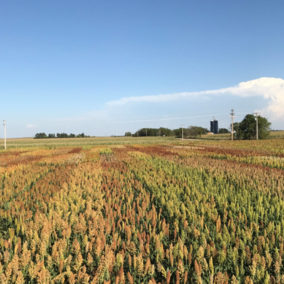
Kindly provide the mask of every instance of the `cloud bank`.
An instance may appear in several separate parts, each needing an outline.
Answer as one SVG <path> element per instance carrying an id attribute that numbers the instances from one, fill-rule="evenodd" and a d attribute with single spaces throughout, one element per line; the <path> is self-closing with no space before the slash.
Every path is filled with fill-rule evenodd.
<path id="1" fill-rule="evenodd" d="M 106 105 L 110 107 L 115 106 L 120 106 L 125 105 L 129 103 L 140 103 L 144 102 L 155 103 L 161 103 L 181 100 L 181 99 L 185 98 L 206 96 L 219 95 L 230 95 L 242 97 L 261 97 L 267 99 L 268 103 L 267 107 L 261 110 L 262 115 L 270 116 L 271 118 L 276 119 L 284 116 L 284 80 L 280 78 L 266 77 L 262 77 L 262 78 L 240 83 L 237 86 L 226 88 L 196 92 L 186 92 L 170 94 L 156 95 L 151 96 L 127 97 L 122 98 L 118 100 L 108 102 Z"/>

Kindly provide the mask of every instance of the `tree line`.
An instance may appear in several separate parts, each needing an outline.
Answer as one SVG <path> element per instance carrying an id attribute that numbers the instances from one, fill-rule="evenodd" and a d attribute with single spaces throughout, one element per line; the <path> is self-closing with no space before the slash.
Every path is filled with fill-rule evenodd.
<path id="1" fill-rule="evenodd" d="M 76 135 L 72 133 L 71 134 L 63 133 L 59 133 L 55 134 L 51 133 L 47 135 L 46 133 L 36 133 L 34 139 L 38 139 L 55 138 L 78 138 L 91 137 L 87 135 L 86 135 L 83 133 Z"/>
<path id="2" fill-rule="evenodd" d="M 138 130 L 134 133 L 128 132 L 125 133 L 125 136 L 141 137 L 152 136 L 157 136 L 174 137 L 181 138 L 182 136 L 182 131 L 183 133 L 183 137 L 194 137 L 199 136 L 203 134 L 205 134 L 209 132 L 209 130 L 205 128 L 197 126 L 191 126 L 187 128 L 179 128 L 171 130 L 172 129 L 160 127 L 161 128 L 143 128 Z"/>
<path id="3" fill-rule="evenodd" d="M 233 127 L 235 137 L 240 140 L 246 140 L 255 139 L 256 137 L 256 125 L 258 120 L 258 135 L 259 139 L 266 139 L 269 137 L 271 130 L 270 128 L 271 124 L 267 119 L 267 118 L 259 116 L 257 120 L 256 119 L 254 115 L 250 114 L 249 114 L 245 116 L 245 117 L 241 122 L 237 122 L 233 124 Z M 231 129 L 232 125 L 230 125 L 230 131 Z"/>
<path id="4" fill-rule="evenodd" d="M 125 133 L 125 136 L 141 137 L 150 136 L 160 136 L 182 138 L 182 134 L 184 138 L 196 138 L 201 136 L 201 135 L 209 133 L 209 129 L 198 126 L 190 126 L 186 128 L 171 129 L 162 127 L 158 128 L 144 128 L 140 129 L 134 133 L 128 132 Z M 247 140 L 256 138 L 256 120 L 255 116 L 251 114 L 247 114 L 241 122 L 237 122 L 233 124 L 234 138 L 240 140 Z M 271 124 L 267 119 L 267 118 L 259 116 L 258 119 L 258 133 L 259 139 L 266 139 L 269 137 L 271 130 L 270 128 Z M 232 129 L 232 124 L 228 129 L 224 128 L 219 128 L 219 133 L 221 134 L 230 133 Z"/>

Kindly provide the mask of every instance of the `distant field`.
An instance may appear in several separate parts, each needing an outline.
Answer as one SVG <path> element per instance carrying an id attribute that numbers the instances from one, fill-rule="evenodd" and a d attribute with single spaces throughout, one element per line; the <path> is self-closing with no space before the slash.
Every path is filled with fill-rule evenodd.
<path id="1" fill-rule="evenodd" d="M 7 148 L 12 148 L 35 147 L 58 147 L 75 146 L 98 145 L 110 145 L 141 144 L 145 144 L 168 143 L 172 142 L 176 139 L 172 137 L 110 137 L 95 137 L 93 138 L 65 138 L 45 139 L 19 138 L 7 139 Z M 3 139 L 0 139 L 0 149 L 2 149 L 4 143 Z"/>
<path id="2" fill-rule="evenodd" d="M 284 131 L 273 131 L 275 132 L 271 132 L 271 138 L 275 139 L 280 138 L 284 138 Z"/>
<path id="3" fill-rule="evenodd" d="M 216 140 L 230 140 L 231 138 L 231 134 L 229 133 L 225 133 L 227 134 L 222 134 L 206 135 L 208 134 L 204 135 L 201 135 L 201 139 Z"/>
<path id="4" fill-rule="evenodd" d="M 141 144 L 158 144 L 178 142 L 176 141 L 180 140 L 173 137 L 94 137 L 92 138 L 66 138 L 44 139 L 22 138 L 15 138 L 7 139 L 7 148 L 14 148 L 37 147 L 65 147 L 69 146 L 106 145 L 118 145 Z M 231 140 L 231 133 L 228 134 L 202 135 L 196 139 L 201 140 L 212 141 L 225 140 Z M 284 131 L 280 131 L 276 132 L 271 132 L 270 139 L 280 139 L 284 138 Z M 4 143 L 3 139 L 0 139 L 0 149 L 3 149 L 3 145 Z"/>
<path id="5" fill-rule="evenodd" d="M 221 134 L 207 135 L 203 135 L 202 134 L 201 139 L 214 140 L 230 140 L 231 138 L 231 133 L 227 133 L 225 134 Z M 284 131 L 273 131 L 272 133 L 271 131 L 270 139 L 280 139 L 284 138 Z"/>

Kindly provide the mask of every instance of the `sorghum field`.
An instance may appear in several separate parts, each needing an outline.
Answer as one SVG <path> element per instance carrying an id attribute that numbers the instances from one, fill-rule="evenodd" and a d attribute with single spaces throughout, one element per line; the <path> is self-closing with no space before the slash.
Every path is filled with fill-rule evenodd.
<path id="1" fill-rule="evenodd" d="M 159 144 L 68 147 L 16 148 L 0 152 L 0 283 L 106 283 L 143 283 L 147 284 L 162 283 L 234 283 L 284 283 L 284 268 L 282 264 L 284 249 L 284 140 L 263 141 L 193 141 Z"/>

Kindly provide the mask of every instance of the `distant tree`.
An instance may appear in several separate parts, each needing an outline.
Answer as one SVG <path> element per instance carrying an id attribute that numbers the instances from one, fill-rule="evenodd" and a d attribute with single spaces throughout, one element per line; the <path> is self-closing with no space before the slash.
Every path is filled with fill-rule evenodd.
<path id="1" fill-rule="evenodd" d="M 72 133 L 68 136 L 71 138 L 75 138 L 76 136 L 76 135 Z"/>
<path id="2" fill-rule="evenodd" d="M 44 133 L 36 133 L 34 138 L 36 139 L 40 139 L 47 138 L 47 135 Z"/>
<path id="3" fill-rule="evenodd" d="M 195 137 L 200 136 L 209 132 L 208 129 L 202 127 L 196 126 L 190 126 L 190 128 L 189 126 L 187 130 L 186 128 L 185 135 L 191 137 Z"/>
<path id="4" fill-rule="evenodd" d="M 56 138 L 55 134 L 48 134 L 48 138 Z"/>
<path id="5" fill-rule="evenodd" d="M 246 140 L 251 139 L 255 139 L 256 137 L 256 120 L 254 116 L 255 115 L 249 114 L 245 116 L 245 117 L 239 125 L 238 129 L 236 130 L 237 132 L 237 136 L 241 138 L 239 139 L 244 139 Z M 258 119 L 258 133 L 259 139 L 267 139 L 270 134 L 270 128 L 271 124 L 266 118 L 259 116 Z"/>
<path id="6" fill-rule="evenodd" d="M 166 136 L 173 136 L 173 131 L 167 128 L 166 128 L 160 127 L 162 128 L 144 128 L 140 129 L 133 134 L 133 136 Z"/>
<path id="7" fill-rule="evenodd" d="M 129 136 L 127 137 L 132 136 L 131 132 L 127 132 L 126 131 L 125 136 Z"/>
<path id="8" fill-rule="evenodd" d="M 228 129 L 224 128 L 220 128 L 219 131 L 220 134 L 230 133 L 230 131 Z"/>
<path id="9" fill-rule="evenodd" d="M 201 136 L 202 132 L 203 132 L 201 128 L 194 126 L 189 126 L 186 130 L 185 132 L 184 130 L 184 135 L 188 136 L 192 138 L 194 138 L 198 136 Z"/>
<path id="10" fill-rule="evenodd" d="M 160 127 L 161 128 L 157 129 L 157 136 L 167 136 L 165 137 L 173 136 L 174 134 L 172 130 L 168 128 Z"/>
<path id="11" fill-rule="evenodd" d="M 85 134 L 83 133 L 77 135 L 78 138 L 81 138 L 85 137 Z"/>
<path id="12" fill-rule="evenodd" d="M 57 138 L 68 138 L 68 134 L 66 133 L 57 133 Z"/>
<path id="13" fill-rule="evenodd" d="M 175 137 L 177 138 L 181 138 L 182 136 L 182 128 L 177 128 L 179 129 L 174 129 L 173 132 Z"/>

